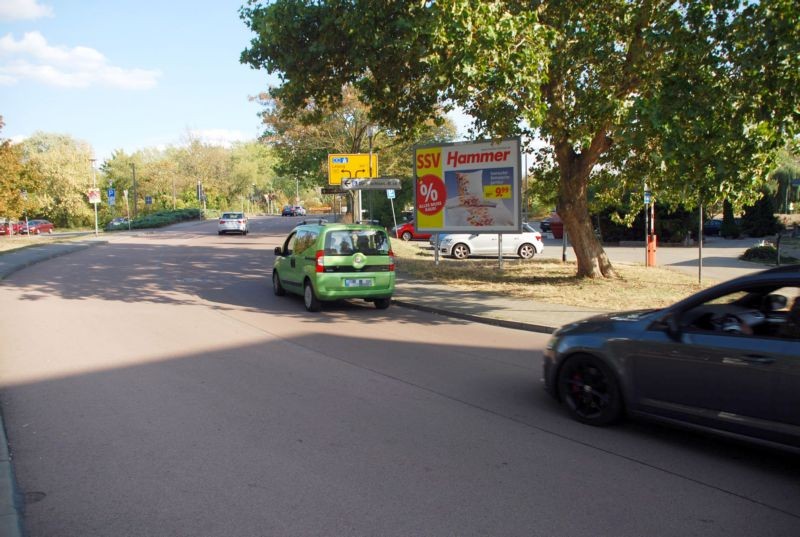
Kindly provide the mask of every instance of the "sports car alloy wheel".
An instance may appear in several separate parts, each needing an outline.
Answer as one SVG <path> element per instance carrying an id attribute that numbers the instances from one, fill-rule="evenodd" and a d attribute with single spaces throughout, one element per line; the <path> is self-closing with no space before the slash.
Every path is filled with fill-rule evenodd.
<path id="1" fill-rule="evenodd" d="M 568 359 L 561 368 L 558 380 L 558 388 L 561 399 L 566 405 L 573 418 L 584 423 L 595 425 L 605 425 L 613 422 L 620 417 L 622 409 L 621 396 L 617 381 L 605 365 L 598 358 L 588 355 L 576 355 Z"/>

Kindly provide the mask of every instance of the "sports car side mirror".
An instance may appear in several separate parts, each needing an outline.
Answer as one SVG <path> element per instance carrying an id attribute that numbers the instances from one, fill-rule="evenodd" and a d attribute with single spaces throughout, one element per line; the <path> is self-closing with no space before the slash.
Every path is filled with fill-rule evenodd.
<path id="1" fill-rule="evenodd" d="M 675 313 L 671 313 L 666 316 L 664 320 L 666 324 L 667 328 L 667 332 L 670 337 L 676 341 L 680 339 L 681 334 L 681 330 L 679 322 L 678 317 Z"/>
<path id="2" fill-rule="evenodd" d="M 676 341 L 680 339 L 681 334 L 681 330 L 678 318 L 678 316 L 673 312 L 654 322 L 653 328 L 664 330 L 670 338 Z"/>
<path id="3" fill-rule="evenodd" d="M 769 294 L 764 298 L 765 304 L 765 310 L 768 312 L 777 311 L 782 309 L 786 307 L 788 303 L 788 300 L 786 296 L 777 294 Z"/>

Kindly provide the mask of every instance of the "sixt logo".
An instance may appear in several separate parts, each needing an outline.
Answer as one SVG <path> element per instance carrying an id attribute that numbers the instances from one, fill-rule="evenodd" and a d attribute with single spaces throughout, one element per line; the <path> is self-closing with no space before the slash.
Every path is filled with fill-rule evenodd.
<path id="1" fill-rule="evenodd" d="M 348 157 L 334 157 L 333 159 L 332 157 L 332 162 L 336 164 L 344 164 L 348 163 Z"/>

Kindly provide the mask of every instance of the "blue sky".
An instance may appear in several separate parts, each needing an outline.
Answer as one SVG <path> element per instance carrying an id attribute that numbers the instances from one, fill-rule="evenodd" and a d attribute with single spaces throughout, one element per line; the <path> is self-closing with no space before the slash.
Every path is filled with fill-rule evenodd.
<path id="1" fill-rule="evenodd" d="M 116 148 L 130 152 L 149 147 L 179 146 L 192 138 L 219 145 L 254 139 L 260 134 L 259 105 L 247 99 L 276 83 L 276 79 L 239 63 L 239 56 L 253 37 L 237 13 L 244 0 L 169 0 L 154 2 L 147 0 L 71 0 L 0 0 L 0 112 L 6 123 L 0 137 L 19 141 L 37 131 L 66 134 L 90 144 L 98 161 L 108 159 Z M 464 117 L 454 117 L 461 128 Z"/>
<path id="2" fill-rule="evenodd" d="M 269 76 L 239 63 L 239 55 L 253 37 L 237 14 L 243 0 L 194 1 L 168 0 L 160 2 L 117 0 L 112 1 L 0 0 L 0 112 L 6 124 L 0 136 L 17 141 L 37 131 L 62 133 L 90 143 L 98 160 L 108 159 L 115 148 L 131 152 L 141 148 L 180 145 L 193 135 L 213 144 L 255 139 L 260 132 L 259 105 L 247 99 L 269 87 Z"/>

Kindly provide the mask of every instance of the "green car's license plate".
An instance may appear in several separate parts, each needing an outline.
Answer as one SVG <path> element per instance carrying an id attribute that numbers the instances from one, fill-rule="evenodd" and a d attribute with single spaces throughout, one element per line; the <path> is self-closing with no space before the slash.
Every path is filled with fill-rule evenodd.
<path id="1" fill-rule="evenodd" d="M 344 279 L 344 287 L 369 287 L 373 285 L 373 279 Z"/>

